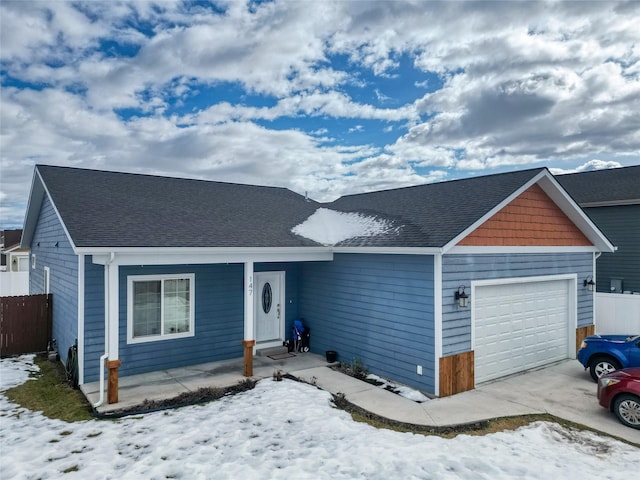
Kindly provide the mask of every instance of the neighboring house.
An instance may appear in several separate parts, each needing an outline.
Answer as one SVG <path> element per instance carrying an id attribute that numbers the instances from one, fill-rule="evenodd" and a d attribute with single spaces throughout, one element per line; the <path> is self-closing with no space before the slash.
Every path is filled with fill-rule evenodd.
<path id="1" fill-rule="evenodd" d="M 18 244 L 15 246 L 4 250 L 7 260 L 7 271 L 12 272 L 27 272 L 29 269 L 29 249 L 25 248 L 20 248 Z"/>
<path id="2" fill-rule="evenodd" d="M 621 168 L 603 170 L 556 176 L 557 180 L 583 209 L 598 227 L 617 248 L 615 253 L 604 252 L 597 262 L 597 277 L 596 288 L 598 292 L 616 293 L 631 292 L 640 292 L 640 165 Z"/>
<path id="3" fill-rule="evenodd" d="M 4 270 L 13 272 L 28 271 L 29 267 L 29 250 L 26 248 L 20 248 L 22 232 L 21 228 L 14 230 L 4 230 L 2 233 L 2 248 L 0 249 L 1 261 L 1 265 L 5 267 Z"/>
<path id="4" fill-rule="evenodd" d="M 28 276 L 29 268 L 29 250 L 20 246 L 22 230 L 5 230 L 1 232 L 0 244 L 1 243 L 0 251 L 2 264 L 0 267 L 0 296 L 20 296 L 29 294 Z"/>
<path id="5" fill-rule="evenodd" d="M 105 360 L 109 375 L 109 401 L 117 401 L 117 377 L 245 356 L 245 375 L 251 375 L 254 350 L 279 345 L 289 336 L 293 319 L 302 318 L 311 329 L 311 351 L 335 350 L 343 361 L 359 360 L 371 371 L 439 397 L 474 388 L 475 384 L 576 355 L 576 343 L 593 330 L 593 295 L 583 282 L 594 274 L 596 254 L 615 249 L 545 168 L 348 196 L 326 205 L 311 201 L 287 189 L 36 165 L 24 227 L 23 246 L 32 250 L 31 294 L 50 288 L 54 296 L 53 331 L 63 357 L 77 338 L 81 384 L 99 380 Z"/>

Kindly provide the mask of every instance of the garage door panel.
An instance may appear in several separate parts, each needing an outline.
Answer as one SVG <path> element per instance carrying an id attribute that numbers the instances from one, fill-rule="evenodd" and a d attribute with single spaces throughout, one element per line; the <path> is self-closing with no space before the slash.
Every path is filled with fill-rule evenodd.
<path id="1" fill-rule="evenodd" d="M 568 357 L 569 285 L 569 280 L 552 280 L 509 284 L 481 286 L 476 288 L 474 304 L 475 322 L 475 360 L 476 383 L 507 375 L 562 359 Z"/>

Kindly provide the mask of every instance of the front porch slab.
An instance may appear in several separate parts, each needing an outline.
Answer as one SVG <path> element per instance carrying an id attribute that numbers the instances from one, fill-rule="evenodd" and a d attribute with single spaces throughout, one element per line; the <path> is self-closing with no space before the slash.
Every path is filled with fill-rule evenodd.
<path id="1" fill-rule="evenodd" d="M 123 377 L 119 378 L 119 403 L 107 404 L 106 383 L 105 384 L 104 403 L 95 409 L 100 414 L 107 414 L 121 411 L 134 410 L 146 401 L 161 401 L 177 397 L 184 393 L 194 392 L 203 388 L 226 388 L 234 386 L 247 379 L 243 374 L 243 358 L 202 364 Z M 328 365 L 324 357 L 310 353 L 299 353 L 294 356 L 278 360 L 274 360 L 268 357 L 255 356 L 253 360 L 254 368 L 252 379 L 257 380 L 271 377 L 278 371 L 284 374 L 294 371 L 302 371 Z M 81 390 L 91 405 L 95 404 L 99 399 L 99 381 L 81 385 Z"/>

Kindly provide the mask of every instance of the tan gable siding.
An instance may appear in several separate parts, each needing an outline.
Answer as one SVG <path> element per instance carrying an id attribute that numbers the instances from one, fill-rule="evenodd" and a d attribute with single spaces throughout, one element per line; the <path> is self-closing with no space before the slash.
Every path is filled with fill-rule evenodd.
<path id="1" fill-rule="evenodd" d="M 592 244 L 573 223 L 545 193 L 537 184 L 529 188 L 478 228 L 457 244 L 465 246 L 588 246 Z"/>

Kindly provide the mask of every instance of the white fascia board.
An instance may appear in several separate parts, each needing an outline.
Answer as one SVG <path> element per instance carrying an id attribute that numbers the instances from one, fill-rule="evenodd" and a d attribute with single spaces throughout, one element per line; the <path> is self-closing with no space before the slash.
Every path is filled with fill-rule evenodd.
<path id="1" fill-rule="evenodd" d="M 587 238 L 599 251 L 608 252 L 613 252 L 618 248 L 613 245 L 562 187 L 556 179 L 551 174 L 547 174 L 537 182 L 543 190 L 563 212 L 581 231 Z"/>
<path id="2" fill-rule="evenodd" d="M 108 264 L 113 253 L 114 255 L 112 263 L 119 265 L 161 265 L 208 264 L 257 262 L 287 262 L 310 261 L 333 261 L 333 253 L 327 248 L 298 248 L 205 248 L 121 248 L 79 249 L 80 253 L 92 255 L 94 264 Z"/>
<path id="3" fill-rule="evenodd" d="M 23 225 L 23 231 L 20 244 L 21 248 L 29 248 L 31 243 L 37 222 L 40 208 L 45 191 L 40 177 L 35 168 L 34 171 Z"/>
<path id="4" fill-rule="evenodd" d="M 20 244 L 17 244 L 13 246 L 6 249 L 3 249 L 1 250 L 3 254 L 7 254 L 15 252 L 18 250 L 20 250 L 24 252 L 25 254 L 29 254 L 28 249 L 25 250 Z"/>
<path id="5" fill-rule="evenodd" d="M 55 213 L 75 254 L 78 254 L 76 247 L 58 210 L 36 166 L 35 171 L 34 178 L 27 208 L 27 214 L 25 217 L 25 224 L 23 230 L 22 242 L 24 242 L 25 238 L 28 238 L 28 243 L 25 248 L 27 248 L 30 244 L 34 233 L 43 199 L 45 194 L 48 196 Z M 33 206 L 38 211 L 32 211 L 32 196 L 35 192 L 37 195 L 37 206 Z M 28 227 L 29 229 L 28 237 L 24 236 Z M 37 183 L 41 187 L 34 189 Z M 37 177 L 38 181 L 36 184 L 36 178 Z"/>
<path id="6" fill-rule="evenodd" d="M 442 249 L 444 253 L 449 253 L 450 250 L 455 247 L 464 238 L 533 185 L 537 183 L 552 200 L 582 232 L 593 244 L 598 251 L 603 251 L 612 252 L 616 249 L 606 238 L 587 216 L 578 205 L 566 192 L 552 175 L 546 169 L 531 179 L 493 208 L 477 221 L 445 245 Z"/>
<path id="7" fill-rule="evenodd" d="M 627 200 L 606 201 L 581 203 L 580 206 L 583 208 L 605 207 L 614 206 L 623 206 L 636 205 L 640 205 L 640 199 L 625 199 Z"/>
<path id="8" fill-rule="evenodd" d="M 85 257 L 79 254 L 78 258 L 77 289 L 77 313 L 78 321 L 77 325 L 78 337 L 78 369 L 79 383 L 80 385 L 84 384 L 84 355 L 85 345 L 84 330 L 85 332 L 84 323 L 85 293 Z"/>
<path id="9" fill-rule="evenodd" d="M 471 285 L 472 289 L 476 287 L 487 286 L 503 285 L 518 284 L 536 282 L 540 282 L 560 280 L 572 280 L 577 282 L 577 273 L 571 273 L 569 274 L 562 274 L 542 275 L 523 277 L 504 277 L 491 279 L 477 280 L 472 280 Z M 473 296 L 473 290 L 472 291 Z"/>
<path id="10" fill-rule="evenodd" d="M 333 247 L 333 253 L 348 253 L 371 254 L 395 254 L 418 255 L 435 255 L 441 253 L 441 249 L 437 247 Z"/>
<path id="11" fill-rule="evenodd" d="M 455 246 L 447 251 L 447 255 L 464 254 L 512 254 L 555 253 L 576 253 L 593 252 L 600 251 L 594 246 Z"/>

